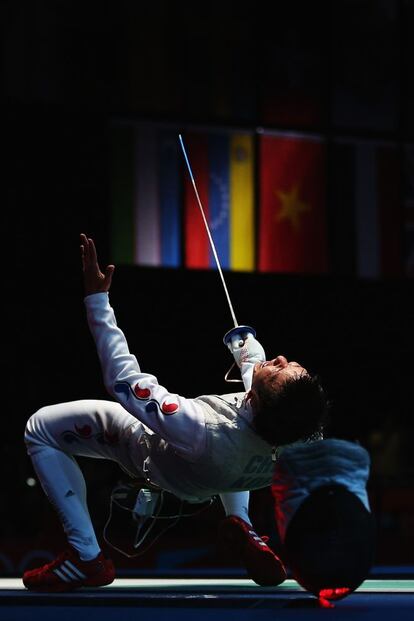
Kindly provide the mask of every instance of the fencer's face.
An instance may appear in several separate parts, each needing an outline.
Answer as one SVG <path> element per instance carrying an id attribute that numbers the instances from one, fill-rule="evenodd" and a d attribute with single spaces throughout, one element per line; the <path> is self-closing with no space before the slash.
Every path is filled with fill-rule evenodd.
<path id="1" fill-rule="evenodd" d="M 290 379 L 296 379 L 303 375 L 307 375 L 307 370 L 298 363 L 294 361 L 288 362 L 284 356 L 281 355 L 269 361 L 261 362 L 256 363 L 254 367 L 252 385 L 253 393 L 259 384 L 267 384 L 272 385 L 276 390 L 279 386 L 281 388 L 286 381 Z"/>

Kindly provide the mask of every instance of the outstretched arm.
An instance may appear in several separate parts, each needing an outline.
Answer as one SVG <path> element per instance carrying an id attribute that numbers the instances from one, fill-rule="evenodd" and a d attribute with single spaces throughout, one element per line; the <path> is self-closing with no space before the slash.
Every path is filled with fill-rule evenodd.
<path id="1" fill-rule="evenodd" d="M 135 356 L 130 353 L 126 339 L 122 331 L 118 328 L 113 310 L 109 303 L 108 293 L 111 283 L 114 266 L 108 266 L 103 274 L 99 267 L 94 241 L 82 234 L 81 239 L 81 250 L 85 287 L 85 302 L 89 327 L 94 338 L 103 374 L 106 389 L 126 410 L 172 445 L 176 450 L 190 459 L 196 459 L 204 447 L 206 434 L 203 413 L 199 405 L 194 401 L 169 392 L 166 388 L 160 385 L 154 375 L 142 372 Z"/>

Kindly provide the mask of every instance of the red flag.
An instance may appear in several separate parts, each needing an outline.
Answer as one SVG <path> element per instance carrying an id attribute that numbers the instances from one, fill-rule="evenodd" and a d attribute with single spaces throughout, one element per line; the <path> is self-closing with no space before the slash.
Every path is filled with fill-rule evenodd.
<path id="1" fill-rule="evenodd" d="M 185 266 L 189 268 L 209 268 L 209 242 L 205 227 L 190 176 L 186 168 L 184 186 L 185 208 Z M 186 134 L 184 140 L 186 149 L 203 209 L 208 221 L 208 196 L 209 176 L 207 135 L 199 134 Z"/>
<path id="2" fill-rule="evenodd" d="M 316 139 L 263 135 L 260 142 L 260 213 L 259 236 L 259 271 L 272 272 L 320 273 L 327 271 L 327 231 L 325 207 L 325 145 Z"/>

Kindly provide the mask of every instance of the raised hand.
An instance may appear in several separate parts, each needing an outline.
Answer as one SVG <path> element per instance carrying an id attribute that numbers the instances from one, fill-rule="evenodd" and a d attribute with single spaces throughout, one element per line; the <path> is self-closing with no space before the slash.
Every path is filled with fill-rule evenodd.
<path id="1" fill-rule="evenodd" d="M 97 258 L 97 254 L 94 242 L 92 238 L 88 238 L 85 234 L 81 234 L 80 239 L 81 243 L 80 247 L 81 251 L 82 267 L 84 275 L 84 284 L 85 296 L 97 293 L 109 291 L 115 266 L 113 265 L 108 265 L 103 273 L 100 269 Z"/>

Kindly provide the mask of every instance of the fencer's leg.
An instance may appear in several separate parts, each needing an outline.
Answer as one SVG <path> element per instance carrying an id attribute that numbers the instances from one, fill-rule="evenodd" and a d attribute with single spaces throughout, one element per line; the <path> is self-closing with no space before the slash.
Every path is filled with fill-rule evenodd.
<path id="1" fill-rule="evenodd" d="M 249 491 L 243 491 L 239 492 L 229 492 L 220 494 L 220 498 L 227 516 L 236 516 L 242 518 L 248 525 L 252 526 L 248 511 L 249 507 L 249 498 L 250 494 Z"/>
<path id="2" fill-rule="evenodd" d="M 100 548 L 92 524 L 87 505 L 87 500 L 85 480 L 77 463 L 72 457 L 51 446 L 44 446 L 31 454 L 32 463 L 43 489 L 49 500 L 55 508 L 61 521 L 69 542 L 78 551 L 81 560 L 91 560 L 99 554 Z"/>
<path id="3" fill-rule="evenodd" d="M 219 526 L 219 542 L 237 559 L 242 562 L 247 571 L 248 576 L 258 584 L 264 586 L 276 586 L 286 579 L 285 569 L 281 561 L 267 544 L 268 537 L 260 537 L 254 530 L 248 515 L 249 491 L 243 492 L 221 494 L 220 497 L 226 512 L 226 517 Z"/>
<path id="4" fill-rule="evenodd" d="M 81 559 L 86 561 L 95 558 L 100 550 L 88 510 L 85 480 L 73 455 L 112 459 L 130 469 L 128 450 L 129 429 L 137 423 L 136 419 L 127 413 L 119 404 L 106 401 L 84 400 L 44 407 L 34 414 L 28 421 L 25 434 L 27 449 L 37 475 L 48 498 L 58 513 L 69 542 L 78 552 Z"/>

